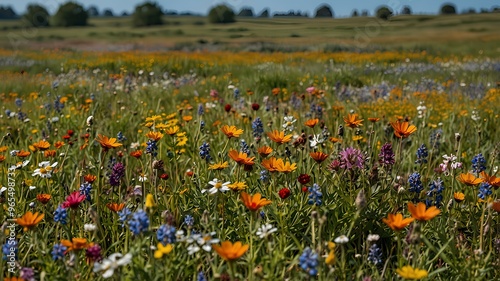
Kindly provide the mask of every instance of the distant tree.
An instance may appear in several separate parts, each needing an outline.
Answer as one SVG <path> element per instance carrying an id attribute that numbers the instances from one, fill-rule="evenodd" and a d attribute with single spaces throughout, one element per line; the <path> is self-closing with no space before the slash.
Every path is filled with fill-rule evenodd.
<path id="1" fill-rule="evenodd" d="M 243 7 L 238 14 L 239 17 L 253 17 L 254 15 L 252 8 L 247 7 Z"/>
<path id="2" fill-rule="evenodd" d="M 404 6 L 401 11 L 401 14 L 404 15 L 411 15 L 412 13 L 411 8 L 408 6 Z"/>
<path id="3" fill-rule="evenodd" d="M 268 18 L 270 15 L 269 9 L 267 8 L 263 10 L 258 16 L 260 18 Z"/>
<path id="4" fill-rule="evenodd" d="M 489 10 L 485 8 L 481 8 L 480 11 L 480 13 L 489 13 Z"/>
<path id="5" fill-rule="evenodd" d="M 136 6 L 134 12 L 132 16 L 132 22 L 133 26 L 137 27 L 148 26 L 159 25 L 163 24 L 162 18 L 163 14 L 161 7 L 156 3 L 148 2 L 144 3 Z"/>
<path id="6" fill-rule="evenodd" d="M 494 12 L 500 12 L 500 7 L 499 6 L 495 6 L 491 8 L 491 11 Z"/>
<path id="7" fill-rule="evenodd" d="M 166 15 L 178 15 L 178 12 L 175 10 L 165 10 L 164 13 Z"/>
<path id="8" fill-rule="evenodd" d="M 466 10 L 465 13 L 466 14 L 475 14 L 476 12 L 477 11 L 473 8 L 470 8 Z"/>
<path id="9" fill-rule="evenodd" d="M 210 23 L 232 23 L 236 21 L 235 18 L 235 14 L 233 10 L 229 7 L 225 5 L 218 5 L 212 8 L 211 8 L 208 14 L 208 19 Z"/>
<path id="10" fill-rule="evenodd" d="M 17 14 L 16 13 L 11 6 L 0 6 L 0 19 L 14 19 L 18 18 Z"/>
<path id="11" fill-rule="evenodd" d="M 359 15 L 357 10 L 355 8 L 352 12 L 351 17 L 358 17 Z"/>
<path id="12" fill-rule="evenodd" d="M 440 12 L 440 14 L 447 15 L 452 14 L 456 14 L 456 9 L 454 5 L 452 4 L 445 4 L 441 7 Z"/>
<path id="13" fill-rule="evenodd" d="M 112 10 L 110 9 L 105 9 L 103 12 L 103 16 L 108 17 L 114 17 L 114 14 Z"/>
<path id="14" fill-rule="evenodd" d="M 125 11 L 123 11 L 121 15 L 122 17 L 126 17 L 129 16 L 129 13 Z"/>
<path id="15" fill-rule="evenodd" d="M 23 15 L 23 19 L 27 21 L 30 24 L 35 27 L 40 27 L 49 26 L 49 20 L 50 16 L 48 12 L 43 6 L 36 4 L 30 4 L 27 8 L 27 12 Z"/>
<path id="16" fill-rule="evenodd" d="M 369 15 L 369 11 L 367 10 L 362 10 L 361 16 L 366 17 L 370 16 Z"/>
<path id="17" fill-rule="evenodd" d="M 315 18 L 325 17 L 332 18 L 333 16 L 333 12 L 330 6 L 326 4 L 323 4 L 323 5 L 317 8 L 315 14 Z"/>
<path id="18" fill-rule="evenodd" d="M 381 19 L 388 20 L 393 14 L 392 10 L 388 7 L 386 6 L 382 6 L 377 9 L 375 15 L 376 13 L 376 17 Z"/>
<path id="19" fill-rule="evenodd" d="M 53 24 L 56 26 L 61 26 L 65 27 L 74 26 L 87 26 L 88 15 L 86 10 L 79 4 L 75 2 L 68 2 L 61 5 L 56 13 L 53 17 Z"/>
<path id="20" fill-rule="evenodd" d="M 97 7 L 95 6 L 90 6 L 87 11 L 87 12 L 90 18 L 91 17 L 95 17 L 99 16 L 99 12 Z"/>

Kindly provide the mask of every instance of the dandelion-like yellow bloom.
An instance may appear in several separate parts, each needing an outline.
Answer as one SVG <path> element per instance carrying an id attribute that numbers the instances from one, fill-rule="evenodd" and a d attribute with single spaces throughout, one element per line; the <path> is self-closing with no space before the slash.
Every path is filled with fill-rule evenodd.
<path id="1" fill-rule="evenodd" d="M 424 278 L 428 276 L 428 272 L 426 270 L 422 269 L 414 268 L 408 265 L 396 270 L 397 274 L 403 278 L 408 279 L 412 279 L 416 280 Z"/>

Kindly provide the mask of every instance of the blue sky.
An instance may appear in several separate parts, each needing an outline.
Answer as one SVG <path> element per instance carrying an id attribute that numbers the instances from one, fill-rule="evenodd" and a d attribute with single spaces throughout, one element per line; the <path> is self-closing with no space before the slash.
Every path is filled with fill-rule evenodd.
<path id="1" fill-rule="evenodd" d="M 444 3 L 454 3 L 460 13 L 463 9 L 474 8 L 477 10 L 484 8 L 490 9 L 494 6 L 500 5 L 499 0 L 483 0 L 479 1 L 463 0 L 439 1 L 441 0 L 351 0 L 347 1 L 301 0 L 228 0 L 224 1 L 216 0 L 182 0 L 178 1 L 156 0 L 164 9 L 175 10 L 180 12 L 189 11 L 202 14 L 206 14 L 210 7 L 220 3 L 230 4 L 237 13 L 243 7 L 253 7 L 254 13 L 258 13 L 268 7 L 272 13 L 277 12 L 286 12 L 293 10 L 307 11 L 309 15 L 313 15 L 316 8 L 322 4 L 327 4 L 331 6 L 336 17 L 349 16 L 354 8 L 360 10 L 367 9 L 372 15 L 375 8 L 381 5 L 386 5 L 399 12 L 404 5 L 409 5 L 414 13 L 418 13 L 435 14 Z M 136 5 L 145 2 L 138 0 L 80 0 L 79 3 L 86 7 L 96 5 L 100 11 L 106 8 L 112 9 L 115 14 L 120 14 L 124 11 L 131 12 Z M 0 0 L 0 5 L 11 5 L 17 13 L 23 13 L 26 7 L 30 3 L 37 3 L 42 5 L 49 9 L 49 12 L 54 12 L 60 4 L 66 2 L 66 0 Z"/>

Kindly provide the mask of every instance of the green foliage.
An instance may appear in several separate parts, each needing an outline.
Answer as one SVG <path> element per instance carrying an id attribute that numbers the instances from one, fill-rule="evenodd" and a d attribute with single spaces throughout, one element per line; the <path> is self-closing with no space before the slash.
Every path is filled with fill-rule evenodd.
<path id="1" fill-rule="evenodd" d="M 208 14 L 208 19 L 210 23 L 224 24 L 225 23 L 232 23 L 236 21 L 234 12 L 231 8 L 225 5 L 218 5 L 212 8 L 211 8 Z"/>
<path id="2" fill-rule="evenodd" d="M 254 15 L 252 8 L 242 8 L 238 14 L 239 17 L 253 17 Z"/>
<path id="3" fill-rule="evenodd" d="M 50 15 L 49 14 L 47 10 L 43 6 L 35 4 L 32 4 L 27 7 L 27 11 L 25 15 L 23 15 L 23 19 L 28 22 L 28 23 L 34 27 L 40 27 L 49 26 Z"/>
<path id="4" fill-rule="evenodd" d="M 384 20 L 388 20 L 393 14 L 392 10 L 389 7 L 385 6 L 381 6 L 383 7 L 379 7 L 376 11 L 376 17 Z"/>
<path id="5" fill-rule="evenodd" d="M 136 6 L 135 10 L 132 16 L 132 22 L 133 26 L 138 27 L 146 26 L 159 25 L 163 24 L 162 17 L 163 15 L 161 7 L 156 3 L 146 2 L 146 3 Z"/>
<path id="6" fill-rule="evenodd" d="M 53 17 L 52 22 L 53 20 L 53 25 L 58 26 L 66 27 L 75 26 L 87 26 L 88 15 L 87 11 L 79 4 L 75 2 L 68 2 L 61 5 L 56 13 Z"/>
<path id="7" fill-rule="evenodd" d="M 330 6 L 325 4 L 324 4 L 317 9 L 314 17 L 317 18 L 332 18 L 333 16 L 333 12 Z"/>
<path id="8" fill-rule="evenodd" d="M 456 9 L 454 5 L 452 4 L 446 4 L 442 6 L 440 10 L 440 14 L 446 15 L 455 14 L 456 14 Z"/>

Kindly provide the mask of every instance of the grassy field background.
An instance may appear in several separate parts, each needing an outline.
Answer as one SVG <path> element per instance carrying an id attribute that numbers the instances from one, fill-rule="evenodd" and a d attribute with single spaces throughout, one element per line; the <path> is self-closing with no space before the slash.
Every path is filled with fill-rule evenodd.
<path id="1" fill-rule="evenodd" d="M 482 55 L 497 57 L 500 55 L 500 34 L 497 29 L 500 22 L 500 13 L 476 14 L 439 16 L 429 15 L 413 15 L 395 16 L 389 22 L 371 17 L 342 18 L 336 19 L 292 18 L 238 18 L 236 23 L 222 25 L 210 24 L 205 17 L 181 16 L 169 16 L 164 18 L 165 25 L 145 28 L 132 28 L 131 17 L 91 18 L 89 27 L 60 28 L 56 27 L 44 28 L 29 28 L 20 20 L 0 21 L 0 47 L 9 49 L 16 48 L 65 48 L 83 50 L 164 50 L 168 49 L 185 50 L 228 50 L 263 51 L 309 51 L 313 50 L 336 51 L 350 51 L 399 50 L 419 51 L 424 50 L 436 53 Z"/>

